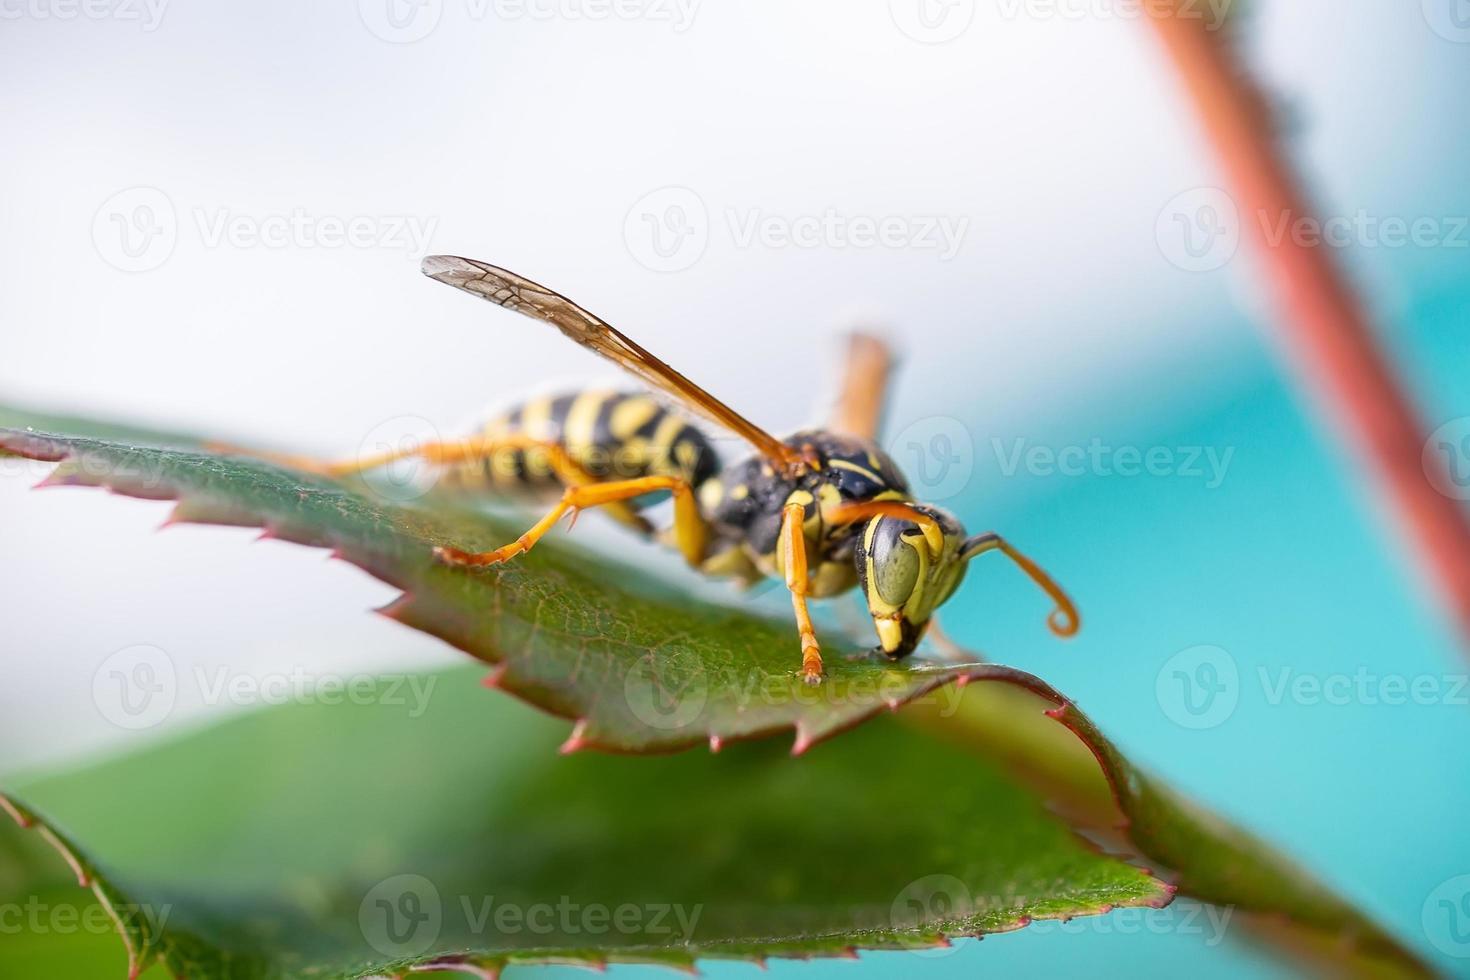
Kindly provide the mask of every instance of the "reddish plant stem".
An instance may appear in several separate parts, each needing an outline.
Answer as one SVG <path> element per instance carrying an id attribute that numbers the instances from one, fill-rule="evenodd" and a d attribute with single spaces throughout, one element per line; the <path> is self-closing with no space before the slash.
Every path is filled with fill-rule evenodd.
<path id="1" fill-rule="evenodd" d="M 1310 216 L 1305 196 L 1275 140 L 1268 102 L 1234 61 L 1228 38 L 1174 4 L 1149 6 L 1149 20 L 1181 76 L 1240 206 L 1242 233 L 1254 241 L 1280 310 L 1274 324 L 1286 348 L 1337 430 L 1365 465 L 1424 572 L 1447 603 L 1466 641 L 1470 643 L 1470 519 L 1457 501 L 1437 491 L 1434 484 L 1447 487 L 1446 474 L 1425 470 L 1442 464 L 1437 454 L 1421 457 L 1426 436 L 1415 411 L 1375 339 L 1363 309 L 1326 247 L 1306 243 L 1287 233 L 1274 242 L 1267 231 Z"/>

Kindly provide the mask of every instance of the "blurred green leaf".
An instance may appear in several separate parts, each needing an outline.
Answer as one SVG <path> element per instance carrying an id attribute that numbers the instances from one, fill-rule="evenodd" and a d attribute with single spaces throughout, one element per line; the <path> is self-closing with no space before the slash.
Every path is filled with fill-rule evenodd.
<path id="1" fill-rule="evenodd" d="M 1200 807 L 1132 763 L 1077 706 L 1040 681 L 1029 677 L 1025 683 L 972 685 L 951 708 L 921 703 L 904 712 L 903 719 L 952 745 L 966 747 L 978 757 L 1002 763 L 1004 769 L 1049 800 L 1054 810 L 1110 853 L 1135 855 L 1156 873 L 1177 886 L 1179 894 L 1231 910 L 1238 933 L 1275 944 L 1333 976 L 1388 977 L 1432 975 L 1422 960 L 1376 923 L 1290 859 L 1251 834 Z"/>
<path id="2" fill-rule="evenodd" d="M 992 766 L 885 718 L 796 760 L 769 742 L 736 746 L 716 756 L 557 756 L 558 723 L 504 698 L 486 699 L 473 673 L 462 669 L 421 679 L 430 709 L 418 716 L 393 702 L 295 705 L 257 712 L 162 747 L 21 788 L 25 798 L 107 862 L 98 876 L 115 908 L 137 908 L 139 963 L 160 955 L 176 975 L 194 978 L 359 977 L 400 972 L 411 966 L 462 964 L 493 972 L 506 962 L 647 962 L 689 966 L 698 957 L 845 955 L 853 948 L 932 947 L 944 937 L 1009 930 L 1028 921 L 1166 904 L 1172 889 L 1122 861 L 1096 852 L 1047 811 L 1038 797 Z"/>

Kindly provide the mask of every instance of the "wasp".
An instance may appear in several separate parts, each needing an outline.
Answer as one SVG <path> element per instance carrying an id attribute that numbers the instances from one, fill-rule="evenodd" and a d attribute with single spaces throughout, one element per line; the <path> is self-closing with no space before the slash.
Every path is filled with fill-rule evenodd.
<path id="1" fill-rule="evenodd" d="M 895 660 L 913 653 L 938 608 L 956 592 L 971 560 L 990 551 L 1006 555 L 1056 602 L 1047 624 L 1059 637 L 1075 634 L 1080 621 L 1073 602 L 1043 570 L 993 531 L 970 536 L 954 514 L 914 500 L 902 471 L 875 441 L 889 357 L 877 339 L 857 334 L 850 345 L 847 371 L 832 424 L 778 440 L 597 316 L 545 286 L 488 263 L 454 256 L 429 256 L 421 266 L 428 277 L 555 327 L 572 340 L 613 362 L 682 408 L 742 438 L 755 454 L 723 466 L 706 435 L 684 415 L 645 392 L 586 391 L 529 400 L 465 439 L 433 442 L 323 467 L 334 476 L 366 471 L 412 455 L 440 467 L 459 487 L 482 489 L 529 486 L 561 491 L 556 504 L 519 538 L 488 552 L 436 547 L 437 560 L 455 566 L 495 566 L 531 550 L 561 519 L 589 508 L 603 508 L 624 525 L 646 535 L 654 530 L 639 512 L 652 502 L 673 497 L 673 526 L 664 532 L 690 566 L 708 575 L 754 582 L 766 578 L 782 579 L 790 594 L 800 646 L 800 678 L 815 685 L 824 677 L 821 652 L 807 600 L 834 596 L 858 586 L 866 602 L 882 654 Z"/>

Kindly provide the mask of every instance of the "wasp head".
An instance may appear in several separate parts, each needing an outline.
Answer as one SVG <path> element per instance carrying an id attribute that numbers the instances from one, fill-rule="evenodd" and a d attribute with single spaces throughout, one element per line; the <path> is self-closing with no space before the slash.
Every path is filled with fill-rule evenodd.
<path id="1" fill-rule="evenodd" d="M 854 552 L 858 578 L 880 641 L 879 650 L 896 660 L 913 652 L 927 628 L 934 611 L 954 593 L 963 578 L 969 559 L 993 550 L 1006 555 L 1057 604 L 1046 622 L 1054 634 L 1061 637 L 1073 636 L 1081 625 L 1077 609 L 1065 592 L 1040 567 L 993 532 L 968 537 L 959 521 L 946 511 L 929 505 L 905 504 L 867 520 L 861 529 Z"/>
<path id="2" fill-rule="evenodd" d="M 924 634 L 934 610 L 954 593 L 965 573 L 967 541 L 964 528 L 954 516 L 938 508 L 917 505 L 913 509 L 933 520 L 923 524 L 891 516 L 872 517 L 862 528 L 855 551 L 856 572 L 880 642 L 880 648 L 888 657 L 901 658 L 912 652 Z"/>

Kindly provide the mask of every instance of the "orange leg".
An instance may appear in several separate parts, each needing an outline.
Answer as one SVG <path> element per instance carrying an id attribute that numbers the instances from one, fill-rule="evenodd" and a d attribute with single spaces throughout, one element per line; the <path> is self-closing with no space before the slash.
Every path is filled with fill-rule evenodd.
<path id="1" fill-rule="evenodd" d="M 569 486 L 556 506 L 517 540 L 489 552 L 468 552 L 450 547 L 437 547 L 434 553 L 441 560 L 450 564 L 475 566 L 496 565 L 529 550 L 567 513 L 575 514 L 585 508 L 615 504 L 657 491 L 671 491 L 674 498 L 674 536 L 682 554 L 691 565 L 697 567 L 704 560 L 708 534 L 708 528 L 688 484 L 677 477 L 651 476 L 630 480 Z"/>
<path id="2" fill-rule="evenodd" d="M 565 484 L 574 485 L 590 482 L 592 478 L 571 457 L 560 444 L 520 434 L 511 434 L 492 438 L 476 436 L 458 440 L 427 442 L 421 445 L 320 465 L 319 471 L 331 476 L 344 476 L 375 469 L 404 458 L 418 457 L 437 465 L 456 465 L 490 457 L 497 453 L 538 450 L 544 451 L 553 470 Z"/>
<path id="3" fill-rule="evenodd" d="M 489 457 L 499 452 L 541 450 L 547 453 L 549 463 L 561 479 L 570 486 L 593 481 L 560 444 L 519 434 L 511 434 L 493 438 L 480 436 L 448 441 L 435 441 L 339 461 L 324 461 L 304 456 L 247 449 L 224 442 L 205 443 L 211 451 L 250 456 L 292 468 L 331 477 L 343 477 L 372 470 L 405 458 L 418 457 L 438 465 L 452 465 Z"/>
<path id="4" fill-rule="evenodd" d="M 876 439 L 882 418 L 888 376 L 892 365 L 892 356 L 884 342 L 873 335 L 859 332 L 850 335 L 846 367 L 841 387 L 828 424 L 831 430 L 870 439 Z"/>
<path id="5" fill-rule="evenodd" d="M 449 466 L 493 458 L 497 453 L 543 451 L 552 470 L 564 486 L 574 487 L 597 482 L 560 444 L 516 433 L 493 437 L 478 436 L 449 441 L 435 441 L 341 461 L 326 461 L 295 455 L 248 450 L 225 443 L 211 443 L 208 447 L 217 452 L 251 456 L 284 466 L 333 478 L 339 478 L 369 471 L 403 459 L 417 457 L 437 466 Z M 618 521 L 647 534 L 652 528 L 631 506 L 614 501 L 609 508 Z"/>
<path id="6" fill-rule="evenodd" d="M 943 533 L 934 518 L 901 501 L 863 501 L 839 505 L 824 514 L 824 518 L 833 525 L 848 524 L 881 516 L 912 522 L 918 526 L 930 547 L 932 554 L 938 555 L 942 549 Z"/>
<path id="7" fill-rule="evenodd" d="M 780 544 L 786 584 L 790 592 L 801 642 L 802 658 L 801 674 L 804 682 L 810 685 L 820 683 L 823 672 L 820 650 L 807 607 L 808 571 L 804 530 L 805 508 L 799 504 L 788 504 L 783 509 L 783 521 L 780 534 Z"/>
<path id="8" fill-rule="evenodd" d="M 429 442 L 422 445 L 329 464 L 323 472 L 327 475 L 337 477 L 377 468 L 404 458 L 418 456 L 435 465 L 448 466 L 473 462 L 480 459 L 493 459 L 499 453 L 541 451 L 546 453 L 548 463 L 560 482 L 567 487 L 588 485 L 597 482 L 559 443 L 534 438 L 518 432 L 494 437 L 471 437 L 460 440 L 441 442 Z M 651 530 L 650 525 L 628 505 L 614 502 L 609 508 L 620 522 L 646 533 Z"/>

